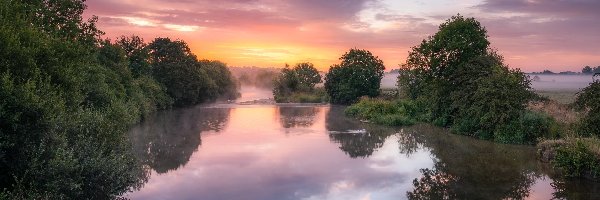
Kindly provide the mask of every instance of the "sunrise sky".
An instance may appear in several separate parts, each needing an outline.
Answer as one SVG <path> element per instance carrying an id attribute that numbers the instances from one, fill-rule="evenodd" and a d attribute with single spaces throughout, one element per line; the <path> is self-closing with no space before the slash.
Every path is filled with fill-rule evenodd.
<path id="1" fill-rule="evenodd" d="M 98 27 L 106 33 L 105 37 L 113 39 L 118 36 L 135 34 L 142 37 L 148 42 L 157 37 L 167 37 L 185 40 L 199 58 L 220 60 L 232 66 L 282 67 L 286 63 L 310 61 L 321 70 L 326 70 L 331 64 L 338 63 L 338 59 L 344 52 L 353 47 L 367 49 L 382 59 L 389 71 L 404 62 L 411 47 L 419 44 L 421 40 L 435 33 L 438 25 L 451 16 L 459 13 L 464 16 L 476 18 L 486 27 L 493 47 L 499 50 L 511 67 L 520 68 L 527 72 L 549 69 L 557 71 L 579 71 L 585 65 L 600 66 L 600 0 L 429 0 L 423 1 L 405 0 L 213 0 L 87 0 L 88 7 L 84 16 L 88 17 L 95 15 L 99 17 Z"/>

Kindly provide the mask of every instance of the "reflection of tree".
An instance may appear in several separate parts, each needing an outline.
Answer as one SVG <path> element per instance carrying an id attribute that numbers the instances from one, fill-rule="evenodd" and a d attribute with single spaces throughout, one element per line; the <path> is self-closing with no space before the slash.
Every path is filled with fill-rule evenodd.
<path id="1" fill-rule="evenodd" d="M 355 120 L 344 116 L 343 107 L 332 106 L 329 111 L 326 118 L 326 128 L 330 132 L 329 136 L 331 141 L 335 142 L 340 144 L 340 149 L 350 156 L 352 158 L 362 157 L 363 158 L 371 156 L 376 149 L 381 148 L 388 137 L 394 134 L 394 131 L 388 128 L 377 126 L 373 126 L 366 124 L 362 124 Z M 355 132 L 353 131 L 364 130 L 366 131 Z"/>
<path id="2" fill-rule="evenodd" d="M 311 106 L 309 107 L 278 107 L 281 125 L 285 128 L 302 127 L 310 127 L 314 123 L 316 114 L 320 112 L 320 108 Z"/>
<path id="3" fill-rule="evenodd" d="M 490 142 L 470 139 L 461 136 L 446 134 L 444 130 L 425 126 L 416 126 L 406 129 L 405 134 L 417 134 L 424 147 L 430 149 L 432 155 L 436 157 L 434 167 L 430 169 L 421 169 L 422 177 L 413 181 L 414 190 L 407 193 L 409 199 L 522 199 L 528 196 L 530 188 L 538 174 L 538 163 L 535 159 L 534 152 L 526 147 L 519 146 L 494 144 Z"/>
<path id="4" fill-rule="evenodd" d="M 558 178 L 553 180 L 552 186 L 555 190 L 554 194 L 553 192 L 554 199 L 600 199 L 600 184 L 597 183 L 590 180 L 574 179 Z"/>
<path id="5" fill-rule="evenodd" d="M 437 168 L 432 169 L 421 169 L 422 177 L 413 181 L 413 184 L 415 188 L 413 191 L 407 193 L 408 199 L 459 199 L 458 197 L 451 188 L 456 187 L 456 177 L 443 172 Z"/>
<path id="6" fill-rule="evenodd" d="M 165 173 L 171 170 L 174 170 L 186 164 L 189 160 L 192 154 L 198 147 L 201 143 L 200 132 L 212 130 L 218 132 L 223 128 L 228 119 L 230 110 L 218 108 L 192 108 L 161 112 L 147 119 L 141 124 L 133 129 L 130 134 L 134 149 L 144 164 L 148 165 L 158 173 Z"/>

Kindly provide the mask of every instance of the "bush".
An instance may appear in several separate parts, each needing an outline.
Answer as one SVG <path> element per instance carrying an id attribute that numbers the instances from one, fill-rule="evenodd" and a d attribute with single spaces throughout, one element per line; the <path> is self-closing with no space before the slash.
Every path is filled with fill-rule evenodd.
<path id="1" fill-rule="evenodd" d="M 401 100 L 391 101 L 378 99 L 362 98 L 359 102 L 348 107 L 345 111 L 346 115 L 365 120 L 378 124 L 393 126 L 402 126 L 414 124 L 419 121 L 423 121 L 426 116 L 424 116 L 425 111 L 422 109 L 423 107 L 414 101 L 406 100 Z"/>
<path id="2" fill-rule="evenodd" d="M 576 108 L 585 112 L 585 116 L 581 119 L 577 133 L 581 136 L 600 136 L 600 80 L 596 80 L 577 94 L 576 100 L 574 104 Z"/>
<path id="3" fill-rule="evenodd" d="M 275 101 L 279 103 L 288 103 L 292 102 L 301 103 L 315 103 L 328 102 L 323 90 L 315 90 L 315 85 L 321 82 L 321 76 L 311 63 L 298 63 L 294 68 L 290 68 L 287 64 L 273 82 L 273 93 Z"/>
<path id="4" fill-rule="evenodd" d="M 382 61 L 378 57 L 374 56 L 367 50 L 352 49 L 340 58 L 341 62 L 339 65 L 335 65 L 331 67 L 325 77 L 325 88 L 330 98 L 331 103 L 338 104 L 350 104 L 358 101 L 359 97 L 365 96 L 374 97 L 378 96 L 381 82 L 385 68 Z"/>
<path id="5" fill-rule="evenodd" d="M 529 111 L 525 111 L 519 115 L 519 117 L 504 124 L 499 125 L 498 127 L 494 132 L 493 140 L 497 142 L 503 143 L 518 144 L 533 144 L 537 143 L 538 139 L 543 138 L 549 138 L 550 135 L 553 135 L 552 131 L 555 131 L 554 127 L 558 126 L 554 120 L 550 117 L 546 115 L 539 113 Z"/>
<path id="6" fill-rule="evenodd" d="M 600 162 L 597 155 L 591 152 L 588 146 L 581 140 L 577 140 L 574 142 L 572 142 L 558 148 L 556 154 L 553 164 L 556 168 L 562 171 L 566 176 L 573 177 L 585 177 L 589 178 L 596 179 L 600 178 Z"/>

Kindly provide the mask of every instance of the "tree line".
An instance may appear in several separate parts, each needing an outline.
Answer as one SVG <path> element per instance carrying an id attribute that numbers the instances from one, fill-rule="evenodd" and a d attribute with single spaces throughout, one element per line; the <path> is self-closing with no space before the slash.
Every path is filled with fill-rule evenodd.
<path id="1" fill-rule="evenodd" d="M 336 64 L 330 67 L 328 72 L 322 77 L 312 63 L 298 63 L 292 68 L 286 65 L 275 79 L 273 92 L 276 102 L 304 102 L 319 103 L 330 102 L 336 104 L 351 104 L 357 102 L 362 96 L 375 97 L 380 94 L 380 86 L 383 76 L 385 68 L 382 60 L 375 56 L 368 50 L 352 48 L 339 59 L 341 64 Z M 315 85 L 324 82 L 323 88 L 319 88 L 315 89 Z"/>
<path id="2" fill-rule="evenodd" d="M 534 72 L 531 74 L 557 74 L 561 75 L 566 74 L 564 75 L 575 74 L 584 74 L 588 75 L 600 73 L 600 66 L 594 67 L 586 66 L 582 68 L 581 72 L 566 71 L 558 72 L 554 72 L 550 70 L 544 70 L 541 72 Z"/>
<path id="3" fill-rule="evenodd" d="M 234 98 L 238 95 L 236 83 L 223 62 L 197 59 L 184 41 L 159 38 L 147 43 L 137 36 L 123 36 L 113 41 L 102 39 L 103 32 L 96 27 L 97 16 L 87 20 L 81 16 L 86 7 L 83 0 L 39 0 L 33 1 L 11 0 L 0 0 L 0 170 L 0 199 L 105 199 L 114 198 L 147 181 L 147 172 L 132 155 L 130 145 L 125 135 L 130 126 L 156 110 L 197 104 L 223 98 Z"/>

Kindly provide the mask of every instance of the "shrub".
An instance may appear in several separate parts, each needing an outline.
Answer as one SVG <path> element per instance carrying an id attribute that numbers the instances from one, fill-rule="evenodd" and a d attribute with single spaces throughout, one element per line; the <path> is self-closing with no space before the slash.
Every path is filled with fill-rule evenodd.
<path id="1" fill-rule="evenodd" d="M 576 140 L 576 141 L 558 148 L 556 154 L 555 159 L 553 162 L 554 166 L 562 171 L 566 176 L 573 177 L 586 177 L 596 179 L 600 177 L 600 161 L 598 160 L 598 156 L 591 152 L 588 146 L 584 142 L 580 140 Z"/>
<path id="2" fill-rule="evenodd" d="M 578 129 L 578 134 L 582 136 L 600 136 L 600 80 L 596 80 L 577 94 L 576 100 L 574 104 L 576 108 L 585 112 L 585 116 L 580 121 Z"/>
<path id="3" fill-rule="evenodd" d="M 493 137 L 494 141 L 502 143 L 519 144 L 534 144 L 541 138 L 547 138 L 551 135 L 554 130 L 551 128 L 557 126 L 556 122 L 550 117 L 546 115 L 537 112 L 525 111 L 520 114 L 518 118 L 512 120 L 507 123 L 499 125 L 495 131 Z"/>
<path id="4" fill-rule="evenodd" d="M 350 116 L 364 120 L 367 120 L 374 123 L 392 126 L 397 126 L 412 125 L 419 121 L 423 121 L 425 112 L 418 103 L 408 100 L 400 100 L 392 101 L 377 99 L 363 98 L 357 103 L 346 108 L 345 113 Z"/>
<path id="5" fill-rule="evenodd" d="M 279 103 L 289 102 L 306 103 L 317 103 L 326 102 L 327 99 L 322 92 L 322 90 L 315 90 L 315 85 L 321 82 L 321 76 L 311 63 L 299 63 L 293 68 L 291 68 L 287 65 L 276 78 L 273 83 L 273 93 L 275 101 Z"/>

